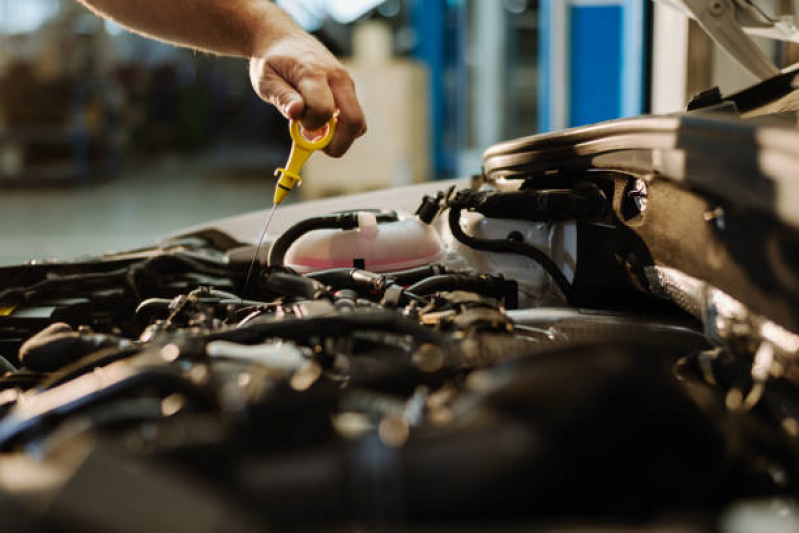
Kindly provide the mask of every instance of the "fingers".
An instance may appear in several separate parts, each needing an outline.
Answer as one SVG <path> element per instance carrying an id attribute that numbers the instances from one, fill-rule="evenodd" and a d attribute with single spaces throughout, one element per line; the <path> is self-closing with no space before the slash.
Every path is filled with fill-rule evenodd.
<path id="1" fill-rule="evenodd" d="M 276 106 L 285 117 L 300 121 L 306 131 L 320 130 L 336 112 L 338 122 L 333 140 L 325 150 L 329 156 L 340 157 L 345 154 L 355 140 L 366 132 L 366 125 L 364 115 L 357 98 L 353 81 L 348 73 L 335 58 L 325 50 L 325 54 L 308 52 L 304 56 L 293 50 L 275 50 L 261 58 L 253 58 L 250 63 L 250 76 L 253 86 L 260 97 Z M 320 45 L 314 41 L 309 41 L 315 47 Z"/>
<path id="2" fill-rule="evenodd" d="M 286 105 L 284 109 L 284 114 L 288 119 L 295 120 L 299 120 L 303 116 L 305 109 L 305 104 L 304 100 L 300 97 Z"/>
<path id="3" fill-rule="evenodd" d="M 304 100 L 304 112 L 301 119 L 301 122 L 304 129 L 311 131 L 319 130 L 330 120 L 334 113 L 336 104 L 330 87 L 323 73 L 309 73 L 298 80 L 297 85 L 300 93 Z"/>
<path id="4" fill-rule="evenodd" d="M 305 101 L 302 95 L 279 75 L 264 67 L 265 59 L 253 59 L 250 63 L 250 76 L 252 85 L 259 97 L 275 106 L 286 118 L 295 120 L 301 118 L 305 111 Z"/>
<path id="5" fill-rule="evenodd" d="M 358 101 L 354 84 L 348 73 L 342 69 L 331 72 L 328 76 L 328 83 L 334 99 L 335 106 L 338 110 L 338 121 L 335 135 L 329 146 L 324 151 L 332 157 L 340 157 L 344 155 L 356 139 L 364 134 L 367 128 L 363 112 Z"/>

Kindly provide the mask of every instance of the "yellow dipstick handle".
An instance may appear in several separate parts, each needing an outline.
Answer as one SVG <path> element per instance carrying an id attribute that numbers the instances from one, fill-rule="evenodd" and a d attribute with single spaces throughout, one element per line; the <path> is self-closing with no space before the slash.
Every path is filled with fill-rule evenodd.
<path id="1" fill-rule="evenodd" d="M 301 130 L 300 122 L 294 120 L 290 120 L 289 131 L 293 142 L 290 154 L 285 168 L 279 168 L 275 171 L 275 175 L 280 175 L 274 194 L 274 205 L 280 204 L 296 184 L 301 181 L 300 171 L 310 156 L 314 151 L 326 148 L 331 141 L 335 133 L 336 119 L 332 117 L 325 127 L 326 131 L 322 137 L 312 140 L 307 139 Z"/>

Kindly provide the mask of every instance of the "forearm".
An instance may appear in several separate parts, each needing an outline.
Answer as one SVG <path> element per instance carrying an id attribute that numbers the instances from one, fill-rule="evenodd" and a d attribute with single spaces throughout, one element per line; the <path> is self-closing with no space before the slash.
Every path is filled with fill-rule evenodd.
<path id="1" fill-rule="evenodd" d="M 344 154 L 355 139 L 366 132 L 366 123 L 356 95 L 353 81 L 339 61 L 318 41 L 299 28 L 282 10 L 268 0 L 79 0 L 91 10 L 138 33 L 174 44 L 208 52 L 249 58 L 251 81 L 256 92 L 261 98 L 273 104 L 289 119 L 300 120 L 307 130 L 319 129 L 337 113 L 337 125 L 334 138 L 325 151 L 330 155 L 338 157 Z"/>
<path id="2" fill-rule="evenodd" d="M 174 44 L 218 54 L 248 57 L 255 56 L 274 42 L 290 34 L 303 32 L 282 10 L 267 0 L 78 0 L 95 12 L 141 34 Z"/>

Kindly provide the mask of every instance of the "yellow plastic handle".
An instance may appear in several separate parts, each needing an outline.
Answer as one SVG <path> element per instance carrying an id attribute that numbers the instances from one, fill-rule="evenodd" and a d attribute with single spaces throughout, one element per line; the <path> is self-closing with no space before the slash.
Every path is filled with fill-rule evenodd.
<path id="1" fill-rule="evenodd" d="M 317 150 L 321 150 L 327 147 L 332 140 L 335 133 L 336 121 L 335 116 L 328 121 L 325 127 L 327 130 L 324 135 L 316 139 L 310 140 L 303 134 L 300 122 L 295 120 L 290 120 L 290 136 L 294 142 L 306 150 L 312 151 Z"/>
<path id="2" fill-rule="evenodd" d="M 278 168 L 275 174 L 280 176 L 276 187 L 273 201 L 275 205 L 281 203 L 296 184 L 301 182 L 300 171 L 313 152 L 327 147 L 331 141 L 335 133 L 336 120 L 334 116 L 325 126 L 327 130 L 322 137 L 312 140 L 306 138 L 298 121 L 292 120 L 289 127 L 291 137 L 293 142 L 290 154 L 285 168 Z"/>

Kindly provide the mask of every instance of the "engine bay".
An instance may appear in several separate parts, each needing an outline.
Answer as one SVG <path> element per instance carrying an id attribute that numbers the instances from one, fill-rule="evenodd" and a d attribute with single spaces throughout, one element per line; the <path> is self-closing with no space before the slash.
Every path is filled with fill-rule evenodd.
<path id="1" fill-rule="evenodd" d="M 740 513 L 797 519 L 799 400 L 796 387 L 799 338 L 791 331 L 794 293 L 787 289 L 771 314 L 759 304 L 757 284 L 732 292 L 721 277 L 717 286 L 673 258 L 656 256 L 669 236 L 646 234 L 646 218 L 693 209 L 713 213 L 717 200 L 619 170 L 545 172 L 542 176 L 490 176 L 490 171 L 467 187 L 442 188 L 438 194 L 416 195 L 416 213 L 382 208 L 317 213 L 285 228 L 250 271 L 253 246 L 216 229 L 189 233 L 149 248 L 73 262 L 34 263 L 0 269 L 0 508 L 13 519 L 5 530 L 157 530 L 188 531 L 418 527 L 440 528 L 537 526 L 568 530 L 574 525 L 712 531 L 747 523 Z M 724 237 L 735 240 L 736 216 L 727 216 Z"/>

